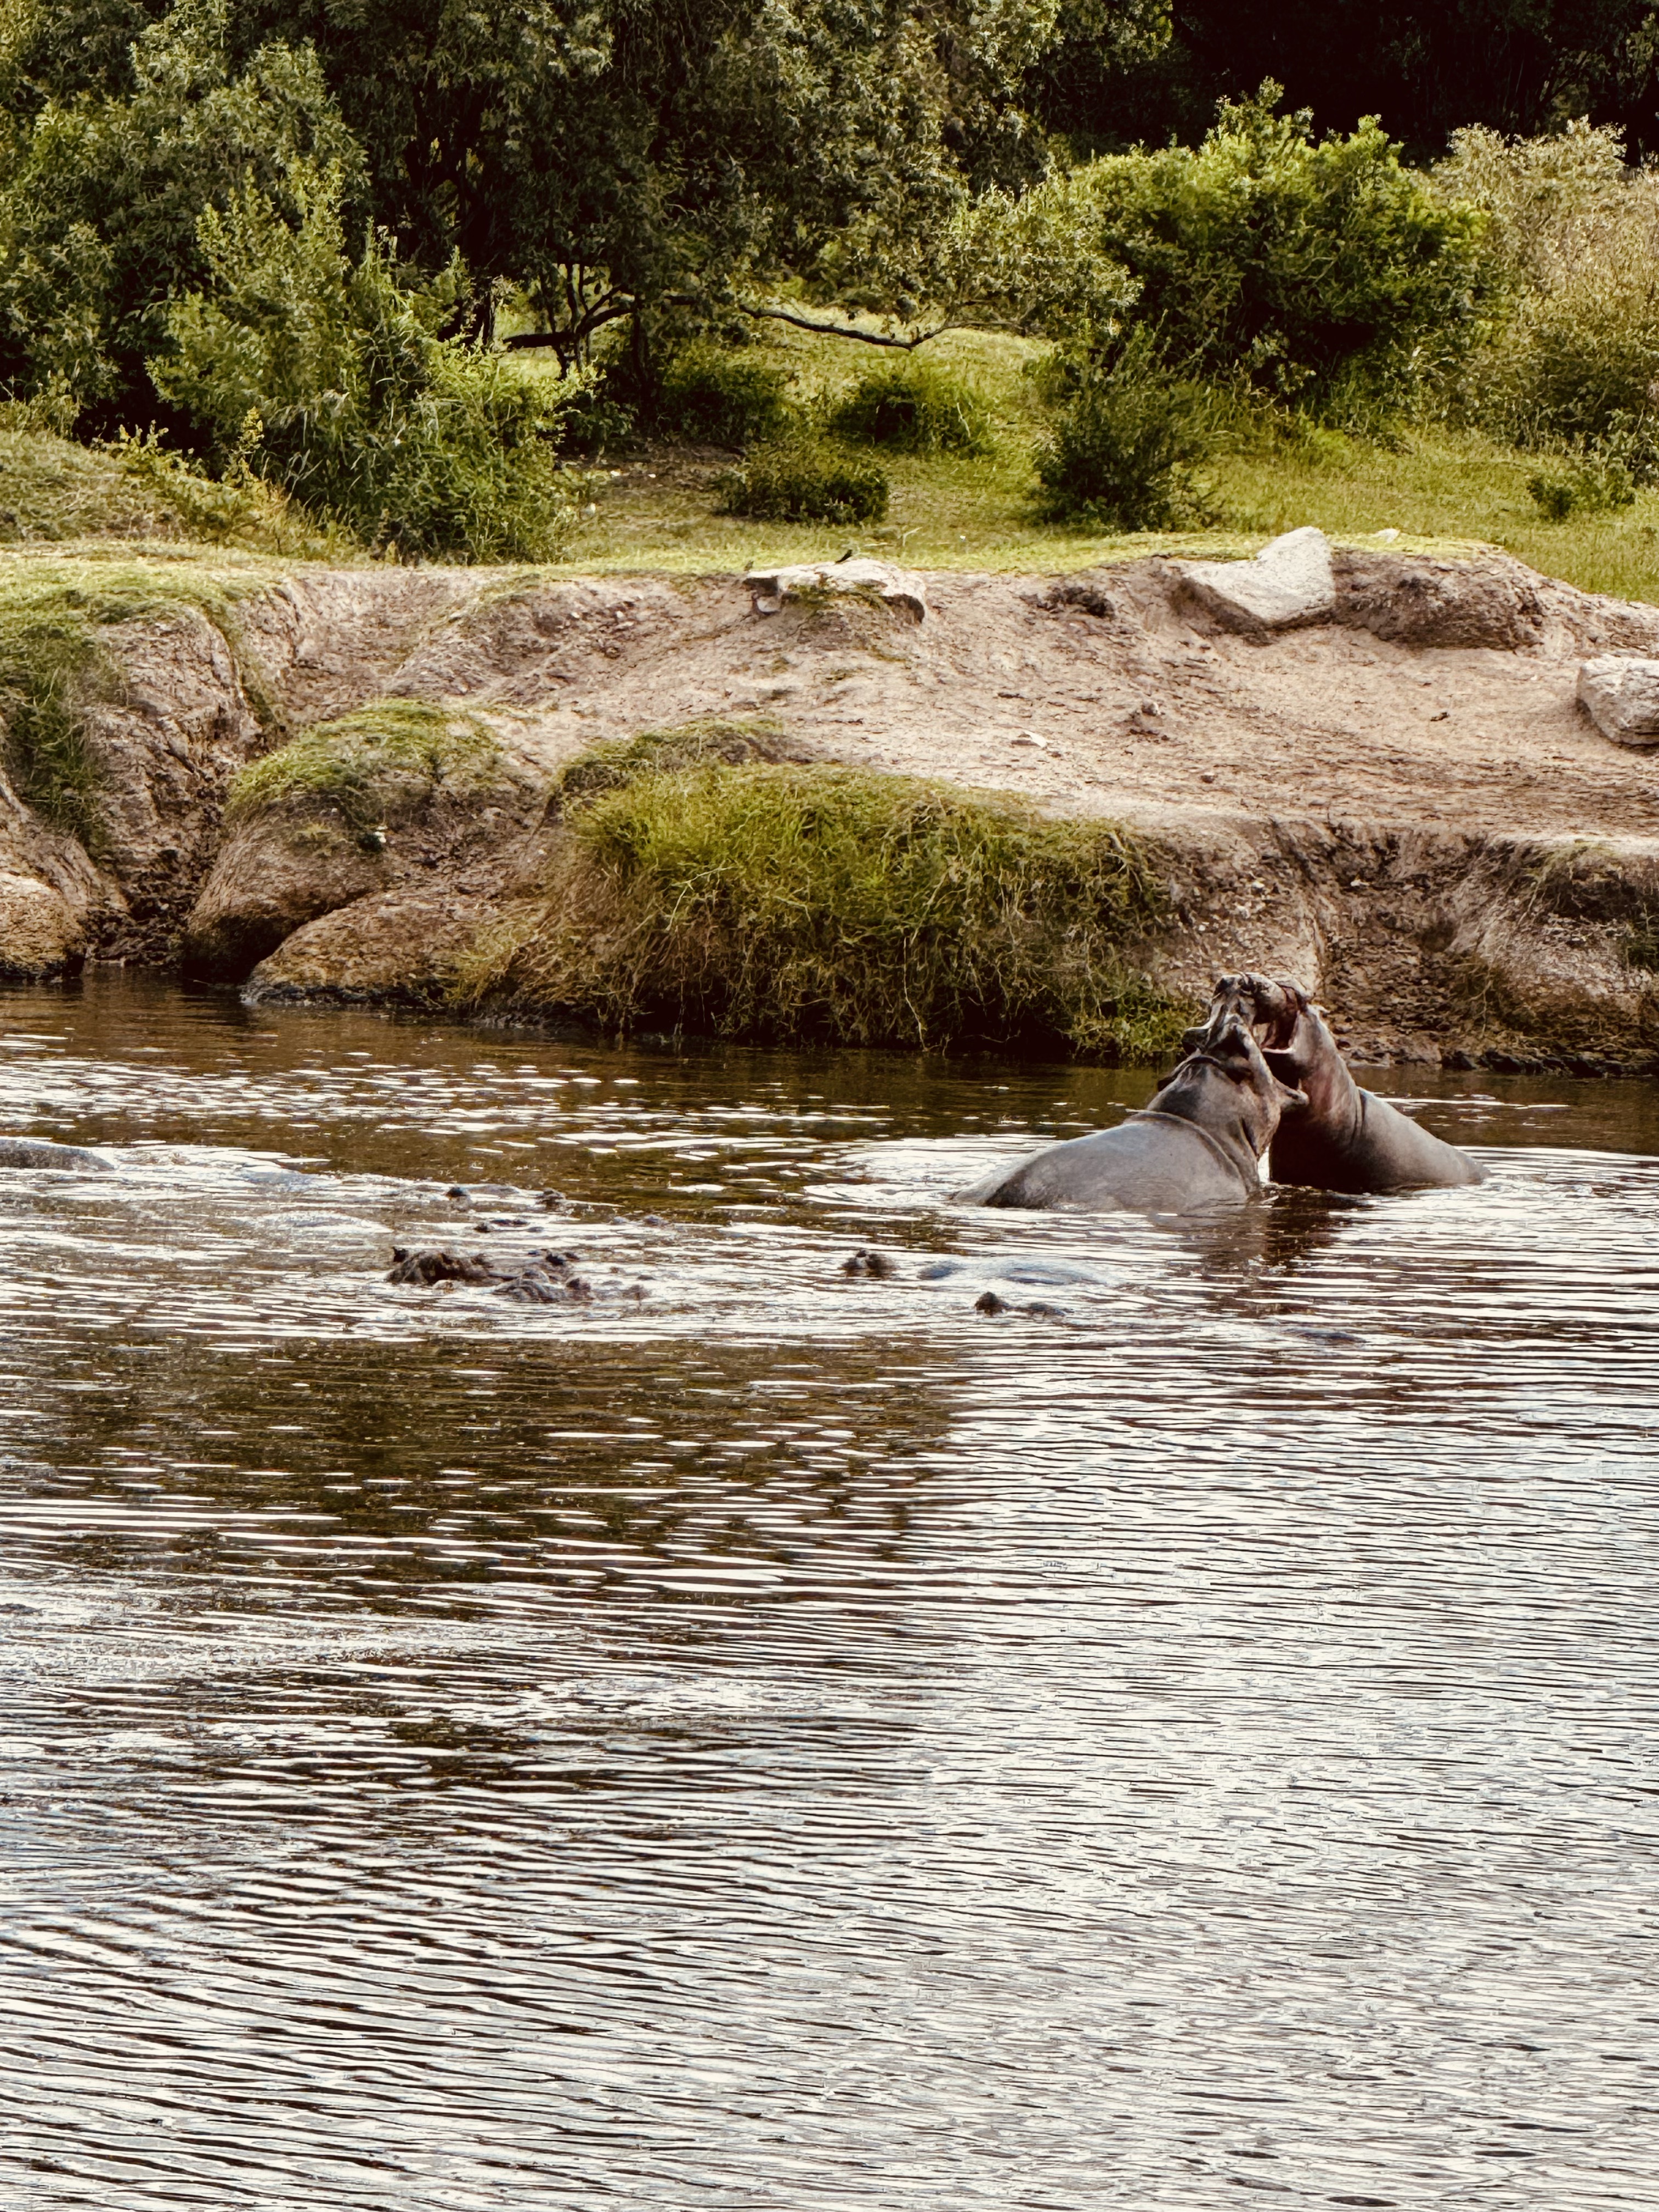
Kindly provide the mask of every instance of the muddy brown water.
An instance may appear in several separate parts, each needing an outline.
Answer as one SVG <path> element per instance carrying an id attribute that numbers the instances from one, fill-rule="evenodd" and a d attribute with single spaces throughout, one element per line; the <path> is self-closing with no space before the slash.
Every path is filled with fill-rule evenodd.
<path id="1" fill-rule="evenodd" d="M 8 1175 L 0 1187 L 0 2202 L 9 2207 L 589 2208 L 1217 2208 L 1243 2203 L 1579 2209 L 1659 2201 L 1654 1590 L 1659 1579 L 1659 1096 L 1651 1086 L 1469 1075 L 1437 1080 L 1424 1118 L 1491 1165 L 1482 1188 L 1362 1202 L 1279 1196 L 1220 1231 L 964 1213 L 951 1191 L 1038 1136 L 1102 1124 L 1148 1090 L 1144 1076 L 841 1056 L 613 1051 L 352 1017 L 263 1014 L 113 976 L 78 994 L 0 994 L 0 1126 L 106 1147 L 112 1176 Z M 392 1241 L 575 1250 L 599 1296 L 579 1310 L 386 1284 Z M 898 1262 L 892 1280 L 846 1279 L 841 1261 L 876 1243 Z"/>

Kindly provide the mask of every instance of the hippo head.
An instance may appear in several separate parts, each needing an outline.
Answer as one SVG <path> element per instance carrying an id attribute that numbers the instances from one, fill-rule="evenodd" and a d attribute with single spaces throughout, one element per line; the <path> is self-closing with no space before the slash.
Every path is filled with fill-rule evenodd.
<path id="1" fill-rule="evenodd" d="M 1249 975 L 1221 979 L 1212 1015 L 1226 994 L 1231 1002 L 1248 1006 L 1267 1066 L 1284 1083 L 1302 1093 L 1301 1107 L 1313 1120 L 1327 1120 L 1343 1108 L 1354 1087 L 1322 1012 L 1303 989 L 1291 982 Z"/>
<path id="2" fill-rule="evenodd" d="M 1303 1092 L 1281 1079 L 1267 1059 L 1255 1031 L 1258 1023 L 1255 988 L 1263 980 L 1249 976 L 1231 976 L 1219 979 L 1206 1022 L 1183 1034 L 1183 1056 L 1152 1102 L 1157 1110 L 1194 1121 L 1218 1136 L 1224 1131 L 1242 1139 L 1256 1159 L 1267 1149 L 1284 1112 L 1304 1108 L 1307 1102 Z"/>

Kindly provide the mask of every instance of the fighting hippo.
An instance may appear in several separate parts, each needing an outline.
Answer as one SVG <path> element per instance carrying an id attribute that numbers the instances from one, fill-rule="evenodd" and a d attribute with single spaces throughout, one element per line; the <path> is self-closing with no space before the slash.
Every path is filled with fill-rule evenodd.
<path id="1" fill-rule="evenodd" d="M 1269 1068 L 1252 1032 L 1250 1000 L 1219 988 L 1205 1026 L 1186 1032 L 1185 1055 L 1148 1105 L 1106 1131 L 1048 1146 L 1012 1169 L 1000 1168 L 961 1194 L 965 1202 L 1012 1208 L 1193 1213 L 1241 1206 L 1260 1191 L 1259 1162 L 1285 1113 L 1304 1102 Z"/>
<path id="2" fill-rule="evenodd" d="M 82 1173 L 112 1173 L 110 1164 L 88 1150 L 42 1139 L 0 1134 L 0 1170 L 55 1169 Z"/>
<path id="3" fill-rule="evenodd" d="M 1483 1180 L 1482 1171 L 1461 1150 L 1429 1133 L 1384 1100 L 1357 1085 L 1318 1008 L 1296 985 L 1248 975 L 1224 978 L 1218 987 L 1217 1006 L 1254 1002 L 1265 1060 L 1276 1075 L 1303 1095 L 1304 1104 L 1286 1109 L 1270 1142 L 1267 1171 L 1275 1182 L 1354 1194 L 1474 1184 Z"/>

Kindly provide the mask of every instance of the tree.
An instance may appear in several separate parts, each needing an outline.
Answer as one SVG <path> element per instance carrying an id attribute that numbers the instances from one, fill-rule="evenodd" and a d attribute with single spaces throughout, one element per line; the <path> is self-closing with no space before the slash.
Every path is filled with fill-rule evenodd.
<path id="1" fill-rule="evenodd" d="M 1284 84 L 1292 106 L 1310 107 L 1322 128 L 1348 131 L 1371 114 L 1419 161 L 1439 158 L 1455 128 L 1478 125 L 1520 136 L 1549 131 L 1579 115 L 1618 123 L 1632 149 L 1659 149 L 1654 0 L 1171 0 L 1170 44 L 1158 55 L 1105 70 L 1050 76 L 1036 103 L 1044 121 L 1085 149 L 1201 136 L 1218 99 L 1245 97 L 1267 76 Z"/>
<path id="2" fill-rule="evenodd" d="M 131 52 L 133 88 L 129 97 L 52 98 L 15 128 L 0 203 L 0 384 L 21 395 L 58 387 L 84 410 L 84 428 L 149 422 L 157 408 L 145 362 L 166 342 L 167 300 L 206 280 L 198 231 L 201 216 L 251 182 L 297 222 L 296 184 L 331 169 L 355 190 L 362 163 L 309 50 L 269 43 L 234 71 L 226 53 L 224 0 L 180 0 L 166 19 L 143 32 Z"/>
<path id="3" fill-rule="evenodd" d="M 641 362 L 665 318 L 707 327 L 734 321 L 779 283 L 796 283 L 805 301 L 909 312 L 925 295 L 940 239 L 974 185 L 1039 173 L 1046 155 L 1022 107 L 1024 84 L 1055 33 L 1062 0 L 531 0 L 513 9 L 460 10 L 441 0 L 240 0 L 240 39 L 248 51 L 270 36 L 312 42 L 366 155 L 374 214 L 426 267 L 459 251 L 475 276 L 480 323 L 487 321 L 493 287 L 522 286 L 544 335 L 567 363 L 583 360 L 606 326 L 628 320 Z"/>

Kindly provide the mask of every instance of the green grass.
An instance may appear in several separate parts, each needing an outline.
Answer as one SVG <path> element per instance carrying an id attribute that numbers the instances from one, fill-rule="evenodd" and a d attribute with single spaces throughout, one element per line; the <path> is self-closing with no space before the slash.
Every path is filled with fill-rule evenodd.
<path id="1" fill-rule="evenodd" d="M 152 441 L 137 440 L 89 448 L 33 426 L 6 427 L 6 408 L 0 404 L 0 544 L 39 544 L 95 538 L 187 543 L 296 556 L 347 558 L 357 548 L 337 531 L 320 530 L 273 489 L 255 481 L 240 484 L 215 483 Z"/>
<path id="2" fill-rule="evenodd" d="M 878 526 L 762 523 L 714 512 L 722 458 L 663 447 L 617 459 L 560 573 L 720 573 L 778 560 L 833 559 L 848 547 L 922 568 L 1054 573 L 1164 553 L 1212 557 L 1249 555 L 1277 532 L 1314 522 L 1340 540 L 1362 544 L 1386 528 L 1400 532 L 1401 549 L 1463 553 L 1477 544 L 1497 544 L 1537 568 L 1587 588 L 1637 599 L 1659 599 L 1659 490 L 1639 493 L 1632 507 L 1547 522 L 1527 489 L 1540 461 L 1473 434 L 1418 427 L 1391 445 L 1325 432 L 1272 441 L 1247 432 L 1199 471 L 1218 518 L 1212 527 L 1175 532 L 1112 535 L 1036 520 L 1033 450 L 1042 421 L 1029 368 L 1044 351 L 1034 343 L 990 334 L 953 333 L 925 349 L 921 358 L 968 382 L 985 400 L 994 449 L 980 456 L 883 453 L 891 489 L 887 516 Z M 884 355 L 856 344 L 789 331 L 767 342 L 763 355 L 790 368 L 796 400 L 829 412 Z M 544 356 L 521 355 L 526 374 L 550 374 Z"/>
<path id="3" fill-rule="evenodd" d="M 968 1044 L 1060 1046 L 1109 1061 L 1155 1060 L 1173 1047 L 1193 1010 L 1153 987 L 1134 961 L 1135 948 L 1167 915 L 1158 854 L 1146 841 L 1108 823 L 1048 820 L 1018 801 L 848 769 L 751 760 L 675 765 L 674 732 L 661 732 L 629 763 L 623 748 L 605 748 L 597 778 L 568 769 L 562 784 L 565 829 L 544 888 L 477 957 L 463 982 L 464 1000 L 538 1013 L 574 1013 L 613 1032 L 664 1028 L 753 1041 L 946 1048 Z"/>
<path id="4" fill-rule="evenodd" d="M 441 787 L 466 797 L 495 781 L 501 757 L 495 740 L 476 720 L 416 700 L 384 700 L 312 729 L 286 745 L 250 763 L 233 780 L 226 814 L 233 821 L 278 807 L 301 813 L 320 809 L 337 815 L 356 836 L 369 834 L 391 815 L 425 802 Z"/>

